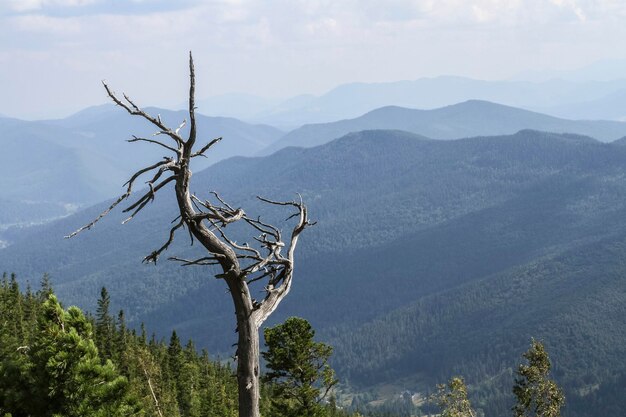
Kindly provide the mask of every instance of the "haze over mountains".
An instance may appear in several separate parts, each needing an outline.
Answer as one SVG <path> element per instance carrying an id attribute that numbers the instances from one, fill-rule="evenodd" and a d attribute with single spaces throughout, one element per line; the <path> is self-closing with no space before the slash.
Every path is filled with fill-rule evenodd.
<path id="1" fill-rule="evenodd" d="M 14 155 L 0 170 L 0 186 L 4 191 L 0 201 L 0 246 L 9 244 L 6 229 L 12 225 L 27 225 L 49 221 L 68 214 L 82 207 L 121 193 L 121 186 L 136 168 L 150 163 L 163 155 L 161 148 L 140 143 L 128 144 L 123 139 L 135 135 L 150 138 L 154 132 L 141 120 L 130 117 L 122 110 L 109 105 L 90 108 L 64 119 L 44 121 L 25 121 L 0 117 L 0 141 L 9 154 Z M 421 134 L 430 138 L 447 139 L 470 136 L 514 133 L 525 128 L 557 132 L 570 132 L 589 135 L 601 140 L 613 140 L 626 135 L 626 123 L 607 121 L 571 121 L 478 100 L 473 100 L 433 110 L 415 110 L 390 106 L 378 109 L 353 120 L 344 120 L 328 124 L 306 125 L 285 134 L 279 130 L 266 125 L 251 125 L 232 118 L 199 116 L 200 132 L 208 132 L 207 141 L 220 134 L 226 139 L 207 159 L 196 161 L 193 169 L 197 171 L 221 159 L 236 155 L 266 155 L 286 146 L 315 146 L 329 141 L 350 132 L 368 129 L 397 129 Z M 185 117 L 184 113 L 150 108 L 149 112 L 160 114 L 165 121 L 175 126 Z M 27 141 L 31 146 L 22 146 Z"/>
<path id="2" fill-rule="evenodd" d="M 78 207 L 88 205 L 120 193 L 121 186 L 134 170 L 162 156 L 162 149 L 142 143 L 129 144 L 124 141 L 134 135 L 150 138 L 154 132 L 141 120 L 130 117 L 122 110 L 110 105 L 89 108 L 65 119 L 44 121 L 24 121 L 8 118 L 0 118 L 0 141 L 9 154 L 14 156 L 0 170 L 0 186 L 4 191 L 0 203 L 5 209 L 0 216 L 0 227 L 5 228 L 9 225 L 50 220 L 69 213 Z M 219 135 L 226 139 L 207 159 L 196 161 L 193 170 L 199 170 L 226 157 L 240 155 L 268 154 L 286 146 L 316 146 L 351 132 L 367 129 L 399 129 L 438 139 L 449 139 L 470 136 L 514 133 L 525 128 L 557 132 L 569 132 L 583 134 L 607 141 L 626 136 L 626 123 L 610 121 L 571 121 L 478 100 L 473 100 L 433 110 L 415 110 L 390 106 L 378 109 L 354 119 L 324 124 L 305 125 L 286 134 L 275 128 L 265 125 L 251 125 L 232 118 L 199 116 L 200 132 L 206 132 L 207 141 Z M 152 108 L 148 112 L 159 114 L 172 126 L 178 125 L 185 117 L 185 113 Z"/>
<path id="3" fill-rule="evenodd" d="M 495 102 L 567 118 L 622 120 L 626 117 L 626 103 L 623 99 L 626 83 L 626 73 L 621 77 L 613 80 L 597 81 L 586 79 L 542 79 L 538 81 L 505 80 L 501 81 L 489 81 L 453 76 L 444 76 L 405 81 L 378 83 L 354 83 L 340 85 L 319 96 L 301 95 L 283 101 L 247 95 L 231 94 L 213 97 L 200 101 L 200 111 L 210 115 L 228 115 L 234 117 L 291 129 L 307 123 L 324 123 L 345 119 L 351 119 L 378 108 L 391 105 L 410 108 L 433 109 L 473 99 Z M 595 107 L 585 105 L 596 103 Z M 226 109 L 226 114 L 220 109 Z"/>
<path id="4" fill-rule="evenodd" d="M 69 213 L 77 207 L 92 204 L 121 193 L 122 185 L 134 171 L 145 164 L 164 156 L 161 149 L 141 143 L 129 143 L 125 141 L 134 135 L 152 138 L 155 132 L 139 120 L 131 117 L 122 110 L 113 106 L 107 105 L 91 108 L 62 120 L 42 121 L 26 121 L 8 118 L 0 118 L 0 145 L 9 157 L 0 167 L 0 188 L 2 195 L 0 205 L 14 209 L 1 211 L 0 225 L 33 221 L 41 221 Z M 228 141 L 206 159 L 196 162 L 194 169 L 202 169 L 219 160 L 235 155 L 251 155 L 269 144 L 283 134 L 280 130 L 264 125 L 251 125 L 235 119 L 199 116 L 198 124 L 207 142 L 220 135 L 228 136 Z M 151 108 L 151 112 L 160 114 L 164 121 L 177 127 L 185 117 L 185 113 Z"/>

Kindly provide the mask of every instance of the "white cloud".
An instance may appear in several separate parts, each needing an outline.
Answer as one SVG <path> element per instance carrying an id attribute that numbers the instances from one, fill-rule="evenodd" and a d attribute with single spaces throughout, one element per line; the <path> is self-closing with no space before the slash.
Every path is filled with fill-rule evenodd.
<path id="1" fill-rule="evenodd" d="M 5 0 L 10 10 L 17 12 L 37 11 L 47 7 L 78 7 L 90 5 L 98 2 L 100 0 Z"/>
<path id="2" fill-rule="evenodd" d="M 24 32 L 38 33 L 55 36 L 78 35 L 82 32 L 83 26 L 81 22 L 71 19 L 63 19 L 40 15 L 29 14 L 27 15 L 19 15 L 10 19 L 9 22 L 16 30 Z"/>
<path id="3" fill-rule="evenodd" d="M 482 78 L 500 78 L 539 66 L 560 68 L 583 65 L 600 58 L 624 58 L 626 53 L 614 47 L 614 40 L 626 37 L 626 1 L 618 0 L 225 0 L 180 0 L 172 10 L 164 0 L 125 0 L 126 6 L 112 10 L 103 6 L 106 2 L 70 0 L 19 0 L 23 12 L 0 16 L 0 38 L 12 41 L 0 43 L 0 58 L 13 64 L 0 70 L 0 89 L 7 99 L 19 103 L 19 94 L 26 86 L 17 87 L 24 73 L 33 73 L 33 77 L 53 77 L 59 85 L 65 84 L 76 90 L 76 106 L 94 103 L 95 99 L 86 95 L 101 78 L 108 77 L 121 87 L 131 86 L 148 102 L 159 104 L 176 94 L 185 81 L 184 51 L 192 49 L 200 67 L 207 72 L 204 95 L 240 90 L 267 95 L 286 95 L 305 92 L 321 92 L 345 81 L 379 81 L 451 73 Z M 72 13 L 50 12 L 50 6 L 70 8 Z M 168 83 L 158 80 L 159 76 L 168 78 Z M 162 87 L 154 90 L 155 79 Z"/>

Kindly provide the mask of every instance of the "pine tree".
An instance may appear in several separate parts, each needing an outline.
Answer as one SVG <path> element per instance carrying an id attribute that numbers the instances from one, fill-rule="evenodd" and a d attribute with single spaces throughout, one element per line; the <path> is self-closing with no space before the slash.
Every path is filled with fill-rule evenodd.
<path id="1" fill-rule="evenodd" d="M 441 408 L 441 417 L 475 417 L 476 415 L 467 396 L 467 388 L 462 378 L 458 377 L 454 377 L 446 384 L 437 385 L 438 391 L 436 395 L 435 393 L 434 399 L 439 407 Z"/>
<path id="2" fill-rule="evenodd" d="M 40 285 L 40 290 L 38 293 L 39 297 L 42 302 L 42 303 L 46 301 L 50 295 L 54 293 L 51 281 L 49 274 L 45 273 L 44 273 L 41 280 Z"/>
<path id="3" fill-rule="evenodd" d="M 180 375 L 183 363 L 183 352 L 181 343 L 176 331 L 174 330 L 171 335 L 170 340 L 167 351 L 167 361 L 169 370 L 169 374 L 173 381 L 177 384 L 180 379 Z"/>
<path id="4" fill-rule="evenodd" d="M 115 329 L 113 319 L 109 314 L 110 302 L 110 297 L 105 287 L 101 288 L 100 298 L 97 303 L 95 333 L 96 344 L 102 356 L 106 359 L 112 359 L 113 355 L 113 334 Z"/>
<path id="5" fill-rule="evenodd" d="M 186 345 L 183 354 L 183 362 L 179 381 L 177 382 L 178 400 L 182 415 L 190 417 L 200 417 L 201 401 L 199 394 L 200 384 L 200 369 L 194 344 L 190 339 Z"/>
<path id="6" fill-rule="evenodd" d="M 337 382 L 333 371 L 327 363 L 332 353 L 332 347 L 313 340 L 315 333 L 310 324 L 303 318 L 291 317 L 283 323 L 271 328 L 266 328 L 264 332 L 265 339 L 268 350 L 262 354 L 267 363 L 267 367 L 270 371 L 265 375 L 265 381 L 275 383 L 274 396 L 272 403 L 272 409 L 280 416 L 307 417 L 321 416 L 325 411 L 320 402 Z"/>
<path id="7" fill-rule="evenodd" d="M 517 377 L 513 388 L 513 392 L 517 399 L 517 404 L 513 407 L 514 417 L 560 417 L 562 408 L 565 400 L 562 391 L 554 381 L 549 379 L 549 373 L 551 366 L 548 355 L 542 343 L 532 339 L 530 349 L 522 355 L 528 362 L 528 364 L 520 364 L 517 371 Z"/>
<path id="8" fill-rule="evenodd" d="M 133 385 L 135 390 L 146 410 L 146 414 L 150 416 L 173 417 L 180 417 L 179 411 L 175 396 L 175 391 L 168 384 L 167 378 L 164 378 L 164 372 L 167 368 L 162 365 L 159 360 L 159 356 L 156 350 L 160 348 L 165 351 L 164 345 L 157 345 L 153 348 L 150 348 L 138 338 L 129 353 L 129 372 L 132 376 Z"/>
<path id="9" fill-rule="evenodd" d="M 140 334 L 141 342 L 145 345 L 147 342 L 147 335 L 145 327 L 145 323 L 141 322 L 140 327 Z"/>
<path id="10" fill-rule="evenodd" d="M 117 329 L 115 333 L 113 351 L 114 351 L 113 356 L 115 361 L 122 372 L 127 372 L 128 366 L 128 362 L 127 358 L 129 349 L 128 343 L 129 336 L 125 320 L 124 311 L 120 310 L 118 314 L 117 323 Z"/>
<path id="11" fill-rule="evenodd" d="M 0 382 L 4 392 L 3 404 L 6 411 L 16 417 L 37 415 L 42 416 L 62 415 L 66 417 L 77 417 L 82 416 L 105 417 L 137 416 L 142 414 L 141 405 L 128 393 L 128 380 L 119 374 L 110 360 L 102 364 L 92 337 L 91 325 L 80 310 L 74 306 L 64 311 L 54 295 L 50 295 L 42 308 L 37 331 L 33 345 L 24 349 L 23 353 L 15 354 L 12 369 L 0 375 L 3 379 L 10 375 L 13 379 L 6 386 L 6 381 Z"/>

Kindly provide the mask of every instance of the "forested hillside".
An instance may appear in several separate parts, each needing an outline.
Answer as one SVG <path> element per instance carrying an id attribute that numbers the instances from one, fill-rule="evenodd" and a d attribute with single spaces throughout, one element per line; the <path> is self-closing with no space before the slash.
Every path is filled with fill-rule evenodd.
<path id="1" fill-rule="evenodd" d="M 194 188 L 200 195 L 211 189 L 252 215 L 257 213 L 256 194 L 287 200 L 300 190 L 318 224 L 304 237 L 293 288 L 274 318 L 276 322 L 291 314 L 308 318 L 324 337 L 333 336 L 339 375 L 361 392 L 380 384 L 390 384 L 399 390 L 424 390 L 461 372 L 469 380 L 471 398 L 493 417 L 510 408 L 511 369 L 532 335 L 543 340 L 553 354 L 556 376 L 564 381 L 568 401 L 597 405 L 567 410 L 573 416 L 593 416 L 592 410 L 620 403 L 607 400 L 623 378 L 622 351 L 625 283 L 623 276 L 623 243 L 626 238 L 626 148 L 619 143 L 604 144 L 587 137 L 525 130 L 514 135 L 438 141 L 399 131 L 365 131 L 310 149 L 285 149 L 265 158 L 233 158 L 194 175 Z M 155 201 L 142 216 L 121 227 L 122 214 L 116 213 L 76 240 L 62 241 L 62 237 L 93 218 L 105 206 L 95 207 L 45 227 L 15 235 L 13 244 L 0 251 L 0 266 L 32 281 L 48 270 L 62 299 L 93 309 L 93 295 L 103 284 L 110 288 L 115 308 L 123 307 L 132 325 L 143 321 L 163 336 L 173 329 L 215 352 L 229 352 L 234 339 L 232 309 L 221 282 L 213 280 L 211 271 L 163 262 L 154 267 L 140 264 L 141 259 L 163 242 L 176 211 L 168 197 Z M 192 257 L 195 252 L 182 240 L 167 253 Z M 271 211 L 259 212 L 274 222 Z"/>
<path id="2" fill-rule="evenodd" d="M 513 401 L 509 386 L 513 384 L 515 361 L 531 336 L 543 341 L 552 354 L 555 375 L 564 388 L 568 403 L 567 416 L 610 415 L 602 411 L 618 405 L 606 393 L 616 389 L 626 370 L 623 361 L 626 351 L 621 341 L 626 335 L 626 325 L 622 319 L 626 314 L 626 263 L 626 233 L 562 252 L 558 250 L 523 265 L 514 267 L 461 286 L 424 297 L 418 301 L 354 329 L 336 328 L 334 344 L 338 347 L 336 361 L 342 375 L 358 386 L 365 387 L 403 382 L 405 388 L 421 391 L 454 375 L 463 375 L 471 385 L 470 398 L 489 415 L 505 415 Z"/>

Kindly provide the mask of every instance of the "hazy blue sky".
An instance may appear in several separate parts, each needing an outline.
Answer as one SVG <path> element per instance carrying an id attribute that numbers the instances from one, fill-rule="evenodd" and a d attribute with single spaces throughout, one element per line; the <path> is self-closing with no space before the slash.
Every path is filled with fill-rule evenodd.
<path id="1" fill-rule="evenodd" d="M 0 113 L 26 118 L 61 116 L 84 107 L 106 102 L 100 80 L 105 79 L 118 91 L 126 91 L 141 104 L 170 105 L 184 101 L 187 82 L 186 53 L 193 49 L 198 73 L 198 97 L 232 92 L 246 92 L 259 95 L 284 97 L 301 93 L 322 93 L 338 84 L 353 81 L 389 81 L 447 74 L 462 75 L 484 79 L 503 79 L 529 70 L 578 68 L 598 60 L 626 58 L 623 42 L 626 37 L 626 0 L 215 0 L 0 0 Z"/>

